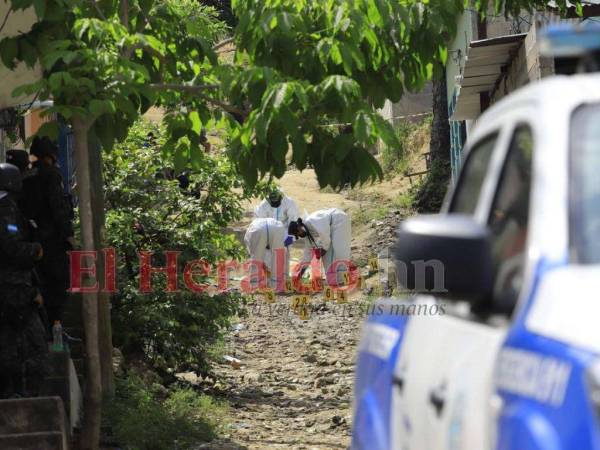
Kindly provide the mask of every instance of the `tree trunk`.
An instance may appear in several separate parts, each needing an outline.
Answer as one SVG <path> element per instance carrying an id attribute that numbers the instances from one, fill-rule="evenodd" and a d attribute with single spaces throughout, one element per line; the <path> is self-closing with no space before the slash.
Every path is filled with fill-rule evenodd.
<path id="1" fill-rule="evenodd" d="M 417 192 L 415 205 L 418 211 L 425 213 L 438 212 L 443 203 L 450 177 L 450 128 L 448 118 L 447 87 L 444 67 L 439 65 L 434 72 L 435 76 L 432 82 L 433 94 L 433 118 L 430 137 L 430 158 L 429 173 Z"/>
<path id="2" fill-rule="evenodd" d="M 102 167 L 102 154 L 101 147 L 96 138 L 90 141 L 89 150 L 91 197 L 93 216 L 93 226 L 95 249 L 98 253 L 97 266 L 97 279 L 101 290 L 105 285 L 104 259 L 101 252 L 105 242 L 104 238 L 105 224 Z M 98 295 L 98 313 L 99 321 L 98 326 L 102 389 L 103 398 L 111 398 L 114 394 L 114 380 L 112 362 L 112 335 L 110 305 L 110 294 L 100 291 Z"/>
<path id="3" fill-rule="evenodd" d="M 432 80 L 433 95 L 433 102 L 432 106 L 433 112 L 433 120 L 431 130 L 430 149 L 432 161 L 450 161 L 450 130 L 448 116 L 447 89 L 445 73 L 442 69 L 441 74 Z"/>
<path id="4" fill-rule="evenodd" d="M 98 335 L 98 293 L 83 293 L 82 298 L 82 315 L 85 333 L 86 387 L 84 397 L 84 412 L 80 445 L 81 450 L 97 450 L 99 446 L 101 417 L 102 389 L 101 370 Z M 74 117 L 72 122 L 73 128 L 75 157 L 82 245 L 83 250 L 92 251 L 97 248 L 94 230 L 94 213 L 92 203 L 92 183 L 90 173 L 90 160 L 88 140 L 88 133 L 90 126 L 90 122 Z"/>

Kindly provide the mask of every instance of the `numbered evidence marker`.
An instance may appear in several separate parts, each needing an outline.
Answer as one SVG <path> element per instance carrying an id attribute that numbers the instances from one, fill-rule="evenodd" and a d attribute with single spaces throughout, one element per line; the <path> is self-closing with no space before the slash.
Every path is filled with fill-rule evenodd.
<path id="1" fill-rule="evenodd" d="M 292 298 L 292 306 L 294 313 L 298 314 L 299 310 L 302 305 L 307 305 L 309 304 L 309 300 L 307 295 L 294 295 Z"/>
<path id="2" fill-rule="evenodd" d="M 275 302 L 275 294 L 273 289 L 265 289 L 264 292 L 265 300 L 267 303 L 271 303 Z"/>
<path id="3" fill-rule="evenodd" d="M 344 290 L 337 290 L 336 293 L 336 299 L 338 303 L 346 303 L 347 301 L 347 292 Z"/>
<path id="4" fill-rule="evenodd" d="M 299 309 L 301 304 L 301 295 L 294 295 L 292 298 L 292 300 L 291 305 L 294 313 L 297 314 L 299 313 Z"/>
<path id="5" fill-rule="evenodd" d="M 287 279 L 285 284 L 286 286 L 286 291 L 289 292 L 293 292 L 293 284 L 291 279 Z"/>
<path id="6" fill-rule="evenodd" d="M 357 279 L 357 289 L 364 289 L 365 285 L 365 281 L 363 276 L 361 275 L 359 275 Z"/>
<path id="7" fill-rule="evenodd" d="M 299 317 L 302 320 L 308 320 L 310 317 L 310 312 L 308 303 L 300 306 Z"/>
<path id="8" fill-rule="evenodd" d="M 325 288 L 323 293 L 323 297 L 325 301 L 330 301 L 334 300 L 334 292 L 332 288 L 328 286 L 328 287 Z"/>
<path id="9" fill-rule="evenodd" d="M 292 306 L 294 313 L 299 315 L 302 320 L 307 320 L 310 315 L 309 304 L 309 299 L 307 295 L 295 295 L 292 299 Z"/>
<path id="10" fill-rule="evenodd" d="M 371 271 L 375 272 L 378 271 L 379 268 L 378 263 L 378 259 L 377 257 L 373 257 L 371 258 L 370 258 L 368 263 L 371 269 Z"/>

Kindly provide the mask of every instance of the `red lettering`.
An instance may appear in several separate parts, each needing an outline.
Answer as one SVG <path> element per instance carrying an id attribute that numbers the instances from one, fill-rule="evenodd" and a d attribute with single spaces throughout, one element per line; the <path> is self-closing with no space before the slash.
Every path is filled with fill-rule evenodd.
<path id="1" fill-rule="evenodd" d="M 82 275 L 88 275 L 87 279 L 96 278 L 96 267 L 95 262 L 97 258 L 97 251 L 68 251 L 70 262 L 70 288 L 67 290 L 72 293 L 94 293 L 98 292 L 98 284 L 97 280 L 92 286 L 82 286 Z M 89 266 L 82 266 L 82 258 L 91 258 L 93 263 Z"/>
<path id="2" fill-rule="evenodd" d="M 210 265 L 207 261 L 203 260 L 194 260 L 187 263 L 184 269 L 183 275 L 185 284 L 187 288 L 191 291 L 196 293 L 200 293 L 204 292 L 208 289 L 209 285 L 207 284 L 199 284 L 194 281 L 194 276 L 209 276 L 211 271 Z"/>
<path id="3" fill-rule="evenodd" d="M 151 279 L 152 273 L 165 273 L 167 276 L 167 285 L 166 292 L 178 292 L 177 279 L 177 263 L 178 255 L 182 252 L 176 251 L 165 251 L 166 259 L 166 267 L 153 267 L 151 263 L 153 252 L 149 251 L 139 251 L 140 265 L 140 293 L 152 293 Z"/>

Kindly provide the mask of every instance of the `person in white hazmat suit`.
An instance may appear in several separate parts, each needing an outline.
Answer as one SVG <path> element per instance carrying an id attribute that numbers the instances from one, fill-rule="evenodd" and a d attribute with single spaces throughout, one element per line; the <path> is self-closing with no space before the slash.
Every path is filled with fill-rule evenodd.
<path id="1" fill-rule="evenodd" d="M 254 214 L 256 218 L 271 218 L 281 221 L 287 228 L 292 221 L 296 221 L 300 216 L 298 207 L 295 201 L 289 197 L 279 188 L 274 188 L 269 194 L 254 210 Z M 289 250 L 286 246 L 286 260 L 284 268 L 286 279 L 289 275 L 289 263 L 290 259 Z"/>
<path id="2" fill-rule="evenodd" d="M 281 222 L 287 227 L 293 221 L 297 220 L 300 215 L 296 202 L 291 198 L 286 195 L 279 189 L 275 189 L 269 193 L 268 197 L 264 200 L 255 208 L 254 212 L 255 218 L 272 218 Z"/>
<path id="3" fill-rule="evenodd" d="M 296 237 L 305 239 L 305 246 L 303 262 L 310 262 L 313 256 L 322 261 L 327 280 L 331 280 L 330 276 L 335 276 L 336 283 L 340 284 L 344 283 L 343 273 L 349 270 L 351 238 L 351 219 L 344 211 L 335 208 L 316 211 L 310 214 L 304 220 L 300 219 L 290 223 L 288 230 L 288 234 Z M 331 267 L 336 260 L 348 261 L 344 264 L 338 263 L 336 267 Z M 336 274 L 331 273 L 332 269 L 336 269 Z"/>
<path id="4" fill-rule="evenodd" d="M 272 218 L 257 218 L 252 221 L 247 230 L 244 237 L 244 242 L 251 260 L 263 262 L 267 271 L 267 287 L 279 288 L 284 289 L 286 276 L 283 272 L 287 266 L 287 252 L 285 251 L 284 242 L 286 238 L 286 227 L 283 223 Z M 283 263 L 278 261 L 282 256 L 284 259 Z M 278 263 L 283 266 L 278 269 Z"/>

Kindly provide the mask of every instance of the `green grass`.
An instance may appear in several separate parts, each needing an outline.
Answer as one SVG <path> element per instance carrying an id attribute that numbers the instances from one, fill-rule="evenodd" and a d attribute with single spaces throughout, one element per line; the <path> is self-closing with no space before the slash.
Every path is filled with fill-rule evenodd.
<path id="1" fill-rule="evenodd" d="M 367 224 L 373 220 L 380 220 L 384 218 L 388 214 L 390 209 L 389 206 L 364 206 L 354 211 L 352 218 L 353 223 L 357 225 L 363 225 Z"/>
<path id="2" fill-rule="evenodd" d="M 409 167 L 409 160 L 408 156 L 414 152 L 419 151 L 429 137 L 432 117 L 428 116 L 418 122 L 401 122 L 394 127 L 401 146 L 395 147 L 382 146 L 381 151 L 381 164 L 382 168 L 386 174 L 399 173 L 406 171 Z"/>
<path id="3" fill-rule="evenodd" d="M 406 210 L 410 210 L 413 209 L 415 198 L 415 194 L 414 189 L 410 189 L 410 190 L 401 194 L 394 199 L 392 203 L 395 208 Z"/>
<path id="4" fill-rule="evenodd" d="M 189 388 L 177 388 L 165 394 L 164 389 L 157 385 L 148 386 L 138 377 L 134 375 L 118 380 L 115 398 L 105 407 L 105 420 L 111 431 L 112 437 L 121 448 L 129 450 L 188 450 L 202 442 L 207 442 L 214 439 L 226 412 L 226 407 L 208 396 L 200 394 Z"/>

